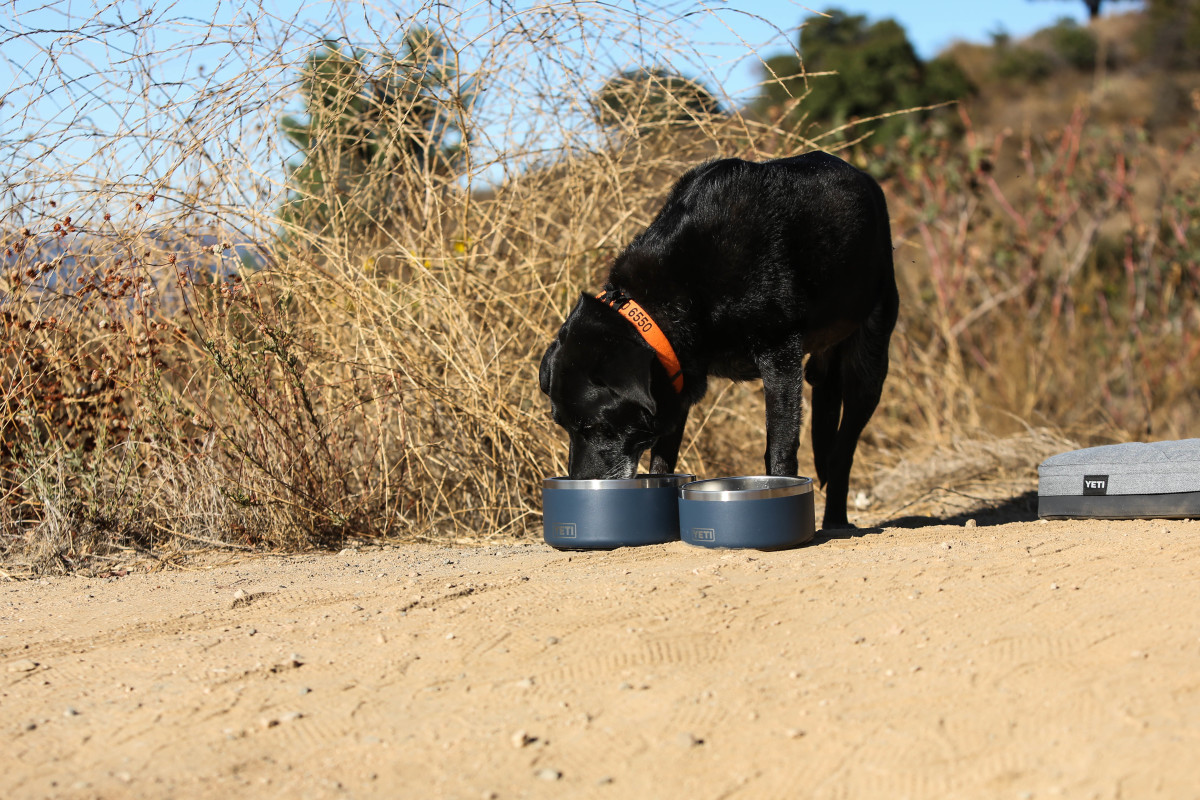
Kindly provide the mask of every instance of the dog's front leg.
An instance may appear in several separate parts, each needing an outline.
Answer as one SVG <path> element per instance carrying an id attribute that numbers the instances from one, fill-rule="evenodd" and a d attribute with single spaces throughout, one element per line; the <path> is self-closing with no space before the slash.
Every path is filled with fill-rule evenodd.
<path id="1" fill-rule="evenodd" d="M 675 427 L 671 432 L 658 438 L 651 448 L 650 472 L 654 474 L 674 474 L 678 458 L 678 454 L 687 420 L 688 410 L 684 409 L 680 414 Z"/>
<path id="2" fill-rule="evenodd" d="M 798 472 L 797 454 L 802 417 L 803 361 L 803 345 L 798 339 L 760 357 L 757 361 L 762 378 L 766 405 L 766 442 L 765 463 L 768 475 L 796 476 Z"/>

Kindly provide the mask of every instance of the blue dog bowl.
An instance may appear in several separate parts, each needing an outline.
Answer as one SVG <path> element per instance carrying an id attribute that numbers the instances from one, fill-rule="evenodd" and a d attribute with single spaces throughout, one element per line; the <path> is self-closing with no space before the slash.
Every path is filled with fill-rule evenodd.
<path id="1" fill-rule="evenodd" d="M 680 487 L 678 500 L 681 536 L 683 541 L 697 546 L 723 548 L 787 549 L 809 541 L 815 536 L 815 519 L 812 480 L 804 477 L 746 476 L 697 481 Z"/>
<path id="2" fill-rule="evenodd" d="M 611 479 L 579 480 L 562 477 L 545 478 L 543 485 L 543 530 L 546 543 L 558 549 L 612 549 L 620 547 L 666 543 L 680 539 L 678 496 L 679 487 L 696 479 L 687 473 L 666 475 L 640 475 L 631 479 Z"/>

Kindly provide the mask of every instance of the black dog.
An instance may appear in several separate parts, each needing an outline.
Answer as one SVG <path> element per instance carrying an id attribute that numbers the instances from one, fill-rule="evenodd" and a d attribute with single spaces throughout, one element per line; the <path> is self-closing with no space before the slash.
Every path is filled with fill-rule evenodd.
<path id="1" fill-rule="evenodd" d="M 709 374 L 740 380 L 762 378 L 766 402 L 766 469 L 769 474 L 796 476 L 804 378 L 812 385 L 812 444 L 818 480 L 828 487 L 823 527 L 845 526 L 848 480 L 859 436 L 878 403 L 888 368 L 888 348 L 898 309 L 887 207 L 881 188 L 870 176 L 832 155 L 818 152 L 760 163 L 729 159 L 703 164 L 681 177 L 651 225 L 615 260 L 604 294 L 581 297 L 544 355 L 540 369 L 540 388 L 551 397 L 553 418 L 570 433 L 569 473 L 572 478 L 631 478 L 645 449 L 651 449 L 650 472 L 673 472 L 689 408 L 705 394 Z"/>

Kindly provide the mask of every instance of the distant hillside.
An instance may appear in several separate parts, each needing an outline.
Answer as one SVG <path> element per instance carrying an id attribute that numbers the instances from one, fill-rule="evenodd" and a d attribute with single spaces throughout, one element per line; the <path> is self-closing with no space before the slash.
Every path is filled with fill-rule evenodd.
<path id="1" fill-rule="evenodd" d="M 1187 128 L 1200 114 L 1200 53 L 1191 53 L 1186 26 L 1175 32 L 1170 22 L 1155 17 L 1150 10 L 1098 18 L 1085 26 L 1066 21 L 1021 40 L 1011 40 L 999 35 L 991 45 L 958 43 L 941 54 L 954 60 L 970 79 L 976 91 L 964 104 L 978 130 L 1039 131 L 1061 127 L 1074 107 L 1085 106 L 1094 122 L 1137 125 L 1153 135 Z"/>

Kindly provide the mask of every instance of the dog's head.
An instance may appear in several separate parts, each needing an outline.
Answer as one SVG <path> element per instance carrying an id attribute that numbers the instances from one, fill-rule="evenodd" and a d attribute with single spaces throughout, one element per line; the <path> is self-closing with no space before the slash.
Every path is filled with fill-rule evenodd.
<path id="1" fill-rule="evenodd" d="M 570 477 L 578 479 L 634 477 L 641 456 L 664 432 L 664 402 L 674 398 L 655 355 L 646 345 L 631 325 L 605 304 L 585 295 L 573 310 L 542 358 L 539 375 L 541 390 L 551 398 L 553 420 L 568 432 L 570 440 L 568 467 Z M 663 388 L 673 397 L 663 396 Z"/>

